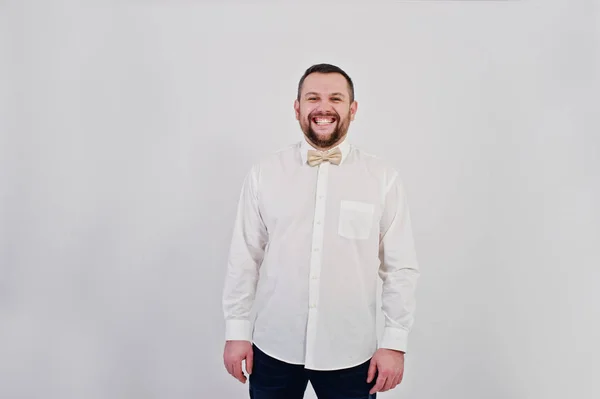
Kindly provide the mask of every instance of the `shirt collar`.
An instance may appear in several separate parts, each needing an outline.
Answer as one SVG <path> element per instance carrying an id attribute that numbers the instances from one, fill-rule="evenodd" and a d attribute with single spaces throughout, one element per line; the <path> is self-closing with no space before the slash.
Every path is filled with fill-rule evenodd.
<path id="1" fill-rule="evenodd" d="M 306 164 L 307 162 L 308 150 L 319 150 L 315 148 L 304 138 L 300 143 L 300 152 L 302 164 Z M 340 149 L 342 156 L 341 160 L 340 165 L 343 164 L 350 151 L 350 145 L 345 137 L 342 142 L 328 151 L 330 151 L 336 148 Z"/>

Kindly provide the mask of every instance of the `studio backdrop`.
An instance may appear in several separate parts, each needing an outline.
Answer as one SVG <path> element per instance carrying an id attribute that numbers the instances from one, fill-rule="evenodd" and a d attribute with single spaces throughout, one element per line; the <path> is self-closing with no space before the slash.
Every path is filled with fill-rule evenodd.
<path id="1" fill-rule="evenodd" d="M 243 1 L 88 1 L 0 1 L 0 399 L 245 399 L 248 388 L 227 375 L 222 359 L 224 332 L 221 297 L 230 239 L 242 181 L 252 164 L 266 154 L 303 139 L 292 109 L 299 77 L 312 64 L 326 62 L 341 66 L 354 79 L 359 112 L 348 133 L 351 143 L 386 159 L 399 170 L 407 189 L 420 268 L 415 325 L 409 339 L 403 383 L 380 398 L 451 399 L 551 399 L 600 397 L 597 381 L 600 328 L 599 100 L 600 10 L 595 1 L 241 2 Z"/>

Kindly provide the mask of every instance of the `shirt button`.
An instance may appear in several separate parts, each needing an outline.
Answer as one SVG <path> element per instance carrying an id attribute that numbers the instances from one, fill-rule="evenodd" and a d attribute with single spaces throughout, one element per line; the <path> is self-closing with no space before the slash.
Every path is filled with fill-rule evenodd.
<path id="1" fill-rule="evenodd" d="M 314 252 L 318 252 L 319 250 L 319 248 L 315 248 L 314 251 Z"/>
<path id="2" fill-rule="evenodd" d="M 314 275 L 310 277 L 312 278 L 310 279 L 316 280 L 318 277 L 316 275 Z"/>
<path id="3" fill-rule="evenodd" d="M 319 225 L 321 224 L 321 221 L 317 221 L 316 224 Z"/>

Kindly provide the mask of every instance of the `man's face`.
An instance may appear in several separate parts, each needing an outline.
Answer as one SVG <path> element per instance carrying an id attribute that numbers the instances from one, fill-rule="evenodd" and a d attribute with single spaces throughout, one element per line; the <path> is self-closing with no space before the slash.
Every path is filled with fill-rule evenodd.
<path id="1" fill-rule="evenodd" d="M 311 143 L 324 150 L 333 147 L 343 139 L 347 133 L 350 122 L 354 119 L 357 108 L 356 101 L 350 102 L 350 96 L 346 79 L 340 73 L 312 73 L 304 80 L 300 96 L 300 100 L 296 100 L 294 105 L 296 116 L 305 135 Z"/>

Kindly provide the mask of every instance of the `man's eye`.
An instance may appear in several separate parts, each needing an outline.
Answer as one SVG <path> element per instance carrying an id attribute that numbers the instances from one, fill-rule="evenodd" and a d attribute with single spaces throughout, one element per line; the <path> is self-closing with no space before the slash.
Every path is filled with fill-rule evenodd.
<path id="1" fill-rule="evenodd" d="M 308 100 L 311 101 L 316 100 L 316 97 L 309 97 Z"/>

